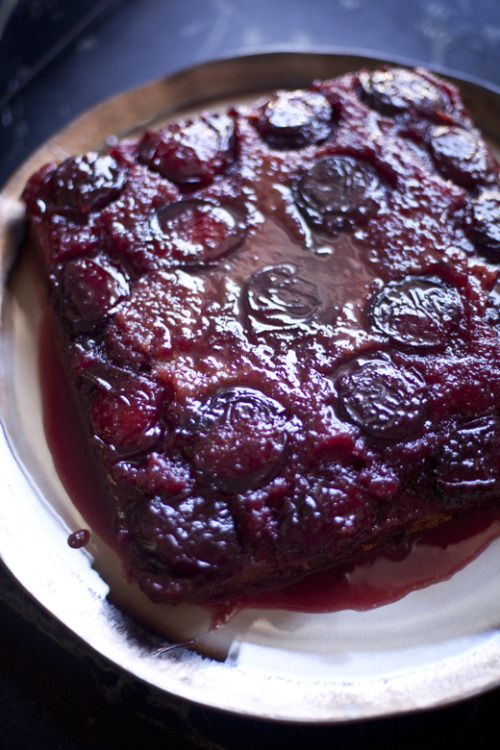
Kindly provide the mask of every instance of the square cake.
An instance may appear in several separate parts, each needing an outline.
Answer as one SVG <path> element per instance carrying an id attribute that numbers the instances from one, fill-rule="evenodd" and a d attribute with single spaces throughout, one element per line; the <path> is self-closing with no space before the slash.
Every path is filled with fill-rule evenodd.
<path id="1" fill-rule="evenodd" d="M 216 602 L 277 586 L 375 549 L 399 550 L 422 529 L 433 528 L 477 508 L 500 507 L 500 295 L 497 281 L 500 259 L 500 188 L 498 163 L 466 111 L 456 87 L 421 69 L 381 67 L 314 83 L 309 89 L 276 92 L 248 106 L 201 113 L 114 143 L 105 153 L 88 153 L 45 165 L 31 177 L 24 192 L 30 230 L 55 317 L 60 347 L 97 467 L 105 483 L 115 519 L 116 538 L 140 587 L 154 602 Z"/>

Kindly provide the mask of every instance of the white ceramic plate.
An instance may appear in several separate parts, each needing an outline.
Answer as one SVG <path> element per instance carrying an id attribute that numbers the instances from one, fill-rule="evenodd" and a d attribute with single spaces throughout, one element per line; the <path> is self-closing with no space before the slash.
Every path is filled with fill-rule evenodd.
<path id="1" fill-rule="evenodd" d="M 138 590 L 121 582 L 118 562 L 94 534 L 89 547 L 75 551 L 67 546 L 68 533 L 86 525 L 67 495 L 54 468 L 43 430 L 37 354 L 40 304 L 29 263 L 23 261 L 7 283 L 8 271 L 17 248 L 23 210 L 19 198 L 26 179 L 36 167 L 51 159 L 102 146 L 109 134 L 120 136 L 136 128 L 200 106 L 215 106 L 278 87 L 309 85 L 310 81 L 377 64 L 375 60 L 345 55 L 276 53 L 218 61 L 190 69 L 109 100 L 81 117 L 39 149 L 11 179 L 0 196 L 0 250 L 3 300 L 0 336 L 1 367 L 0 404 L 3 431 L 0 437 L 0 552 L 4 562 L 22 586 L 52 614 L 101 655 L 160 690 L 203 704 L 250 716 L 302 722 L 346 721 L 439 706 L 483 691 L 500 683 L 500 540 L 492 543 L 477 559 L 447 581 L 410 594 L 398 602 L 366 612 L 342 611 L 330 615 L 248 610 L 235 617 L 228 626 L 203 636 L 209 623 L 202 610 L 192 607 L 157 607 L 146 602 Z M 500 132 L 500 94 L 469 81 L 461 83 L 462 92 L 479 125 L 488 136 Z M 197 646 L 205 655 L 183 648 L 163 649 L 165 638 L 151 637 L 147 627 L 135 627 L 124 611 L 138 613 L 176 641 L 198 636 Z"/>

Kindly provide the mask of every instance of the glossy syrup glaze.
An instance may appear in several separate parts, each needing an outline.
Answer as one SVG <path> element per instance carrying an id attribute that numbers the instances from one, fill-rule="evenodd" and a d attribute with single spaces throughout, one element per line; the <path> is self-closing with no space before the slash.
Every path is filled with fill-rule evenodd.
<path id="1" fill-rule="evenodd" d="M 113 510 L 113 533 L 138 583 L 154 601 L 223 601 L 285 584 L 380 549 L 398 558 L 421 531 L 498 503 L 500 483 L 500 366 L 497 226 L 500 202 L 498 166 L 466 112 L 455 88 L 423 71 L 381 68 L 315 84 L 308 91 L 278 92 L 247 109 L 204 114 L 114 145 L 106 155 L 87 154 L 41 168 L 24 190 L 28 214 L 57 319 L 68 373 L 77 393 L 85 429 Z"/>

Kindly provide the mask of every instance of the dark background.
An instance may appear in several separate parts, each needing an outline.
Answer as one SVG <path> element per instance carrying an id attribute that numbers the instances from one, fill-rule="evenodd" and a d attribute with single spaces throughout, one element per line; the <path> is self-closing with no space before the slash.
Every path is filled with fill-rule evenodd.
<path id="1" fill-rule="evenodd" d="M 196 63 L 229 55 L 275 50 L 357 52 L 445 69 L 500 89 L 500 2 L 496 0 L 98 0 L 21 0 L 17 3 L 0 1 L 0 186 L 33 149 L 75 116 L 103 98 Z M 191 705 L 162 695 L 128 678 L 95 655 L 30 600 L 0 566 L 0 750 L 79 750 L 113 748 L 159 748 L 221 750 L 252 750 L 343 747 L 428 748 L 498 748 L 500 743 L 500 689 L 445 709 L 342 726 L 292 726 L 243 719 Z"/>

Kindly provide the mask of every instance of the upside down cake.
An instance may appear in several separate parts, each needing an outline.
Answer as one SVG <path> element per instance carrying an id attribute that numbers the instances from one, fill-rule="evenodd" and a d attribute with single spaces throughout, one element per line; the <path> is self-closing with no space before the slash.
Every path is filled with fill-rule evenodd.
<path id="1" fill-rule="evenodd" d="M 497 280 L 500 258 L 500 182 L 497 162 L 470 118 L 455 87 L 421 69 L 381 67 L 314 83 L 308 90 L 278 91 L 249 106 L 200 113 L 116 142 L 103 153 L 88 153 L 45 165 L 32 176 L 24 192 L 30 226 L 57 322 L 61 348 L 82 414 L 82 420 L 114 510 L 117 539 L 141 588 L 154 602 L 211 602 L 278 585 L 372 549 L 399 549 L 415 532 L 500 500 L 500 295 Z"/>

